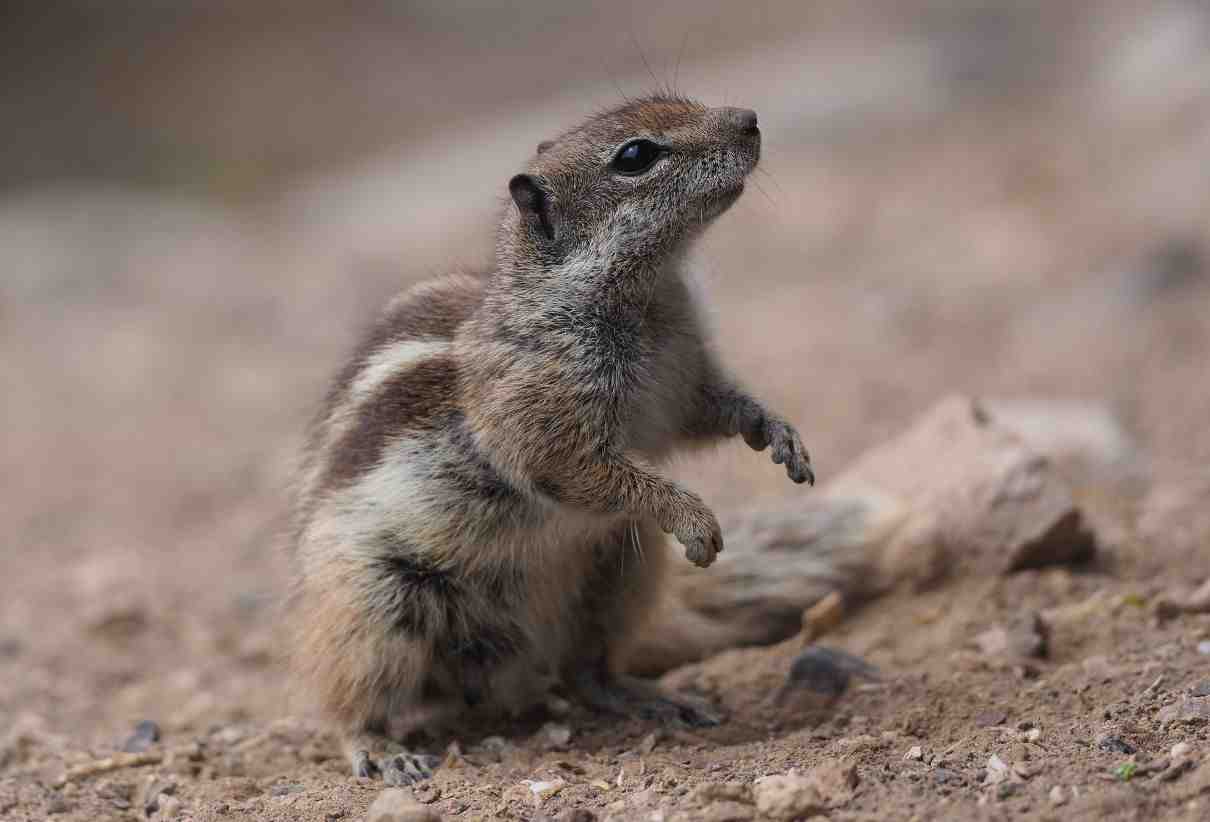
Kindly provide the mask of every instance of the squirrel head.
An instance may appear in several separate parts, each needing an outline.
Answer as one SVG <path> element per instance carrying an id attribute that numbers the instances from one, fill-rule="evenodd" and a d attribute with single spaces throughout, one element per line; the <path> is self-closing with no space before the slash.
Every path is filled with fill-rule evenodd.
<path id="1" fill-rule="evenodd" d="M 523 172 L 508 182 L 512 201 L 502 223 L 498 252 L 502 263 L 517 271 L 536 265 L 545 269 L 578 259 L 592 260 L 609 259 L 616 264 L 651 264 L 676 251 L 734 203 L 744 189 L 745 178 L 759 162 L 761 139 L 755 111 L 736 108 L 711 108 L 692 100 L 669 96 L 649 96 L 597 114 L 553 140 L 543 141 Z"/>

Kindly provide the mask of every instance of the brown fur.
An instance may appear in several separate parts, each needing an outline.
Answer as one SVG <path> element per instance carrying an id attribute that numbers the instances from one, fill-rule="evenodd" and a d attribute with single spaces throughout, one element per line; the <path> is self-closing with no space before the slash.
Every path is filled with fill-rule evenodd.
<path id="1" fill-rule="evenodd" d="M 544 146 L 510 186 L 515 202 L 500 222 L 496 269 L 485 280 L 458 276 L 426 283 L 396 299 L 338 378 L 315 427 L 300 492 L 297 575 L 290 613 L 297 668 L 329 717 L 345 728 L 355 771 L 381 770 L 389 780 L 408 781 L 425 773 L 418 760 L 371 760 L 366 732 L 430 725 L 434 712 L 457 716 L 472 708 L 497 711 L 523 707 L 561 681 L 598 707 L 661 706 L 655 711 L 700 718 L 695 708 L 647 689 L 619 687 L 618 669 L 659 588 L 666 559 L 662 532 L 675 534 L 692 562 L 707 566 L 722 547 L 718 523 L 698 496 L 660 476 L 655 466 L 674 449 L 739 433 L 757 450 L 768 446 L 796 482 L 811 479 L 809 461 L 795 431 L 724 377 L 706 342 L 684 271 L 683 256 L 692 239 L 735 200 L 760 154 L 754 114 L 674 98 L 649 98 L 596 116 Z M 620 146 L 638 137 L 662 146 L 656 162 L 639 174 L 621 174 L 610 165 Z"/>

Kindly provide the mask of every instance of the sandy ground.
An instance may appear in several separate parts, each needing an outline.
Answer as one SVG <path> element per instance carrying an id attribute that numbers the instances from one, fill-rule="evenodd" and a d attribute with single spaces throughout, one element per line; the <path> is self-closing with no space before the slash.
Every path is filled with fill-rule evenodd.
<path id="1" fill-rule="evenodd" d="M 690 734 L 571 712 L 497 729 L 455 752 L 416 796 L 447 819 L 538 819 L 580 808 L 620 818 L 753 819 L 752 781 L 767 775 L 855 765 L 858 783 L 835 790 L 827 819 L 948 818 L 1204 819 L 1210 814 L 1210 729 L 1194 695 L 1210 693 L 1209 615 L 1155 616 L 1159 597 L 1210 577 L 1210 480 L 1210 161 L 1210 25 L 1178 3 L 1127 44 L 1114 39 L 1131 21 L 1097 31 L 1095 72 L 1082 62 L 1045 94 L 951 100 L 915 50 L 811 51 L 810 65 L 837 76 L 836 96 L 799 97 L 768 79 L 806 71 L 793 42 L 685 67 L 682 86 L 728 77 L 728 103 L 742 96 L 763 112 L 766 172 L 703 244 L 700 267 L 727 361 L 803 431 L 823 482 L 945 394 L 1090 400 L 1111 409 L 1136 441 L 1151 478 L 1151 495 L 1122 504 L 1100 559 L 1090 567 L 951 580 L 932 592 L 898 592 L 865 608 L 825 640 L 879 666 L 883 680 L 857 685 L 833 704 L 772 705 L 797 645 L 732 651 L 669 675 L 670 684 L 698 691 L 729 715 L 722 727 Z M 171 794 L 156 818 L 299 820 L 358 819 L 383 786 L 350 778 L 330 736 L 289 701 L 276 655 L 274 604 L 287 578 L 281 546 L 289 480 L 303 425 L 359 327 L 391 292 L 454 261 L 474 266 L 486 256 L 499 189 L 536 137 L 609 99 L 599 92 L 548 96 L 532 123 L 495 111 L 468 133 L 460 118 L 369 163 L 311 174 L 246 202 L 114 184 L 11 188 L 0 203 L 0 370 L 5 388 L 0 446 L 0 819 L 146 819 L 145 798 Z M 723 512 L 803 493 L 738 443 L 670 468 Z M 982 629 L 1038 610 L 1048 616 L 1049 655 L 1024 665 L 979 653 L 970 642 Z M 110 756 L 145 718 L 163 730 L 145 762 L 62 784 L 67 769 Z M 880 115 L 897 87 L 930 104 Z M 866 100 L 870 109 L 845 120 L 840 100 Z M 545 798 L 530 787 L 545 781 L 563 786 Z M 987 781 L 993 754 L 1008 772 Z"/>

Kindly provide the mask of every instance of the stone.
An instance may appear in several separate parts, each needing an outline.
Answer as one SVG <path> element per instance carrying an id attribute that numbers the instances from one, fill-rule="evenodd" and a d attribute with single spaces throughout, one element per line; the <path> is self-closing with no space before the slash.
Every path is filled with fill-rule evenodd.
<path id="1" fill-rule="evenodd" d="M 827 804 L 814 782 L 804 775 L 792 771 L 788 774 L 767 776 L 756 780 L 754 787 L 754 797 L 756 808 L 762 817 L 772 820 L 782 820 L 786 822 L 826 811 Z"/>
<path id="2" fill-rule="evenodd" d="M 1113 412 L 1103 403 L 1045 398 L 995 398 L 983 402 L 985 409 L 996 423 L 1018 435 L 1031 450 L 1051 460 L 1067 479 L 1082 487 L 1114 490 L 1141 477 L 1142 455 L 1138 446 Z"/>
<path id="3" fill-rule="evenodd" d="M 132 753 L 145 752 L 161 739 L 161 730 L 156 722 L 149 720 L 144 720 L 137 723 L 132 733 L 123 744 L 121 750 Z"/>
<path id="4" fill-rule="evenodd" d="M 561 792 L 566 785 L 566 781 L 561 779 L 556 779 L 552 780 L 542 780 L 538 781 L 526 780 L 523 782 L 528 788 L 535 802 L 539 804 Z"/>
<path id="5" fill-rule="evenodd" d="M 982 653 L 989 656 L 1016 659 L 1045 658 L 1048 652 L 1049 629 L 1039 613 L 1031 612 L 994 627 L 975 636 L 974 641 Z"/>
<path id="6" fill-rule="evenodd" d="M 952 396 L 937 404 L 901 436 L 865 454 L 857 463 L 828 486 L 828 492 L 853 494 L 870 486 L 905 503 L 912 519 L 929 522 L 934 541 L 944 546 L 961 546 L 962 554 L 949 557 L 950 561 L 1002 572 L 1089 560 L 1097 550 L 1095 540 L 1073 498 L 1070 485 L 1049 459 L 1029 446 L 1022 437 L 1004 425 L 984 405 L 968 397 Z M 896 577 L 895 568 L 883 570 Z M 917 534 L 917 541 L 930 541 Z"/>
<path id="7" fill-rule="evenodd" d="M 1189 475 L 1167 479 L 1154 485 L 1141 503 L 1136 526 L 1138 535 L 1154 550 L 1163 552 L 1170 562 L 1183 557 L 1198 559 L 1204 555 L 1205 546 L 1210 543 L 1210 476 L 1203 472 L 1196 472 Z"/>
<path id="8" fill-rule="evenodd" d="M 1204 724 L 1210 721 L 1210 698 L 1204 697 L 1186 697 L 1161 709 L 1157 715 L 1157 720 L 1162 724 L 1180 723 L 1189 724 Z"/>
<path id="9" fill-rule="evenodd" d="M 1153 604 L 1156 614 L 1162 619 L 1169 619 L 1184 613 L 1205 613 L 1210 612 L 1210 580 L 1208 580 L 1191 592 L 1185 592 L 1169 591 L 1157 597 Z"/>
<path id="10" fill-rule="evenodd" d="M 992 754 L 987 761 L 984 783 L 986 785 L 997 785 L 1011 779 L 1014 775 L 1008 764 L 1003 761 L 997 754 Z"/>
<path id="11" fill-rule="evenodd" d="M 596 814 L 591 810 L 580 808 L 565 810 L 556 817 L 556 822 L 596 822 L 597 818 Z"/>
<path id="12" fill-rule="evenodd" d="M 804 612 L 822 602 L 824 623 L 838 615 L 831 611 L 838 598 L 861 597 L 875 592 L 882 582 L 875 570 L 892 539 L 907 521 L 907 509 L 892 497 L 869 488 L 849 495 L 813 494 L 783 508 L 758 508 L 733 513 L 722 521 L 727 548 L 710 568 L 688 571 L 679 564 L 672 566 L 666 595 L 652 619 L 659 627 L 640 636 L 627 665 L 631 673 L 654 676 L 734 646 L 771 644 L 793 637 L 803 629 Z"/>
<path id="13" fill-rule="evenodd" d="M 860 779 L 856 766 L 850 759 L 825 760 L 810 770 L 806 775 L 833 808 L 842 805 L 851 799 Z"/>
<path id="14" fill-rule="evenodd" d="M 157 815 L 159 819 L 166 820 L 175 819 L 179 817 L 182 809 L 182 802 L 177 797 L 165 794 L 161 794 L 158 803 L 158 811 Z"/>
<path id="15" fill-rule="evenodd" d="M 415 801 L 410 790 L 394 787 L 383 790 L 375 799 L 367 811 L 366 822 L 441 822 L 441 816 L 430 808 Z"/>
<path id="16" fill-rule="evenodd" d="M 1113 753 L 1117 753 L 1129 756 L 1137 753 L 1137 748 L 1132 744 L 1123 739 L 1118 736 L 1111 734 L 1102 734 L 1097 738 L 1096 743 L 1097 747 L 1102 750 Z"/>
<path id="17" fill-rule="evenodd" d="M 913 746 L 904 754 L 903 759 L 906 761 L 921 761 L 923 758 L 923 751 L 922 747 L 917 745 L 918 746 Z"/>
<path id="18" fill-rule="evenodd" d="M 1179 760 L 1189 755 L 1192 750 L 1192 746 L 1187 742 L 1182 741 L 1174 744 L 1170 751 L 1170 757 L 1174 760 Z"/>
<path id="19" fill-rule="evenodd" d="M 540 729 L 540 734 L 545 747 L 552 750 L 565 750 L 571 740 L 572 732 L 570 726 L 552 722 L 548 722 Z"/>
<path id="20" fill-rule="evenodd" d="M 1007 720 L 1007 714 L 1002 711 L 994 710 L 977 713 L 974 719 L 975 726 L 982 728 L 992 727 L 1004 724 Z"/>
<path id="21" fill-rule="evenodd" d="M 1066 793 L 1062 787 L 1058 785 L 1054 785 L 1049 792 L 1049 799 L 1052 805 L 1060 806 L 1066 803 L 1067 799 Z"/>
<path id="22" fill-rule="evenodd" d="M 791 664 L 783 690 L 790 688 L 802 688 L 825 696 L 834 697 L 844 693 L 852 677 L 856 676 L 868 679 L 878 679 L 877 669 L 860 658 L 842 651 L 822 646 L 811 646 L 802 651 Z"/>

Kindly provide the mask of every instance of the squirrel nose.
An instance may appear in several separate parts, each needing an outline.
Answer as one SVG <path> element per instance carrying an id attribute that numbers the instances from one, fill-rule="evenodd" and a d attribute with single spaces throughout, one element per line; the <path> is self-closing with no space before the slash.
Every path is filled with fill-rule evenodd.
<path id="1" fill-rule="evenodd" d="M 739 128 L 742 133 L 750 135 L 759 133 L 757 113 L 751 109 L 733 108 L 726 108 L 724 111 L 726 119 Z"/>

